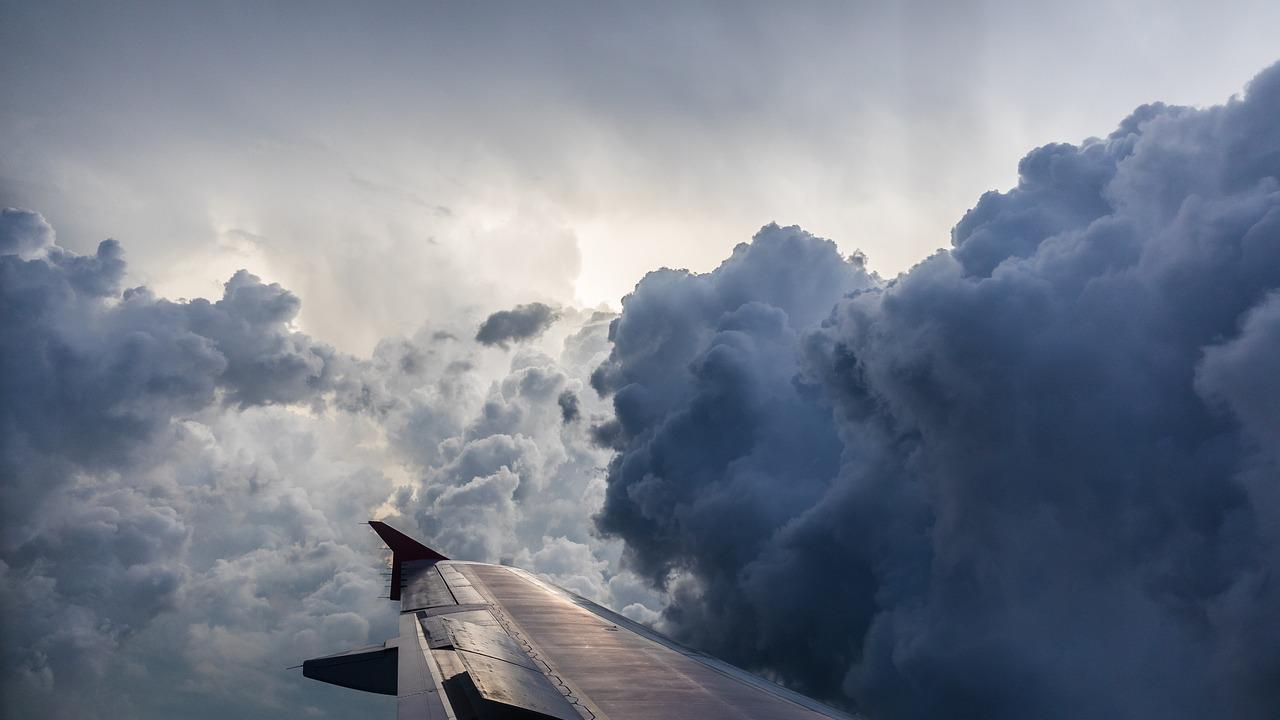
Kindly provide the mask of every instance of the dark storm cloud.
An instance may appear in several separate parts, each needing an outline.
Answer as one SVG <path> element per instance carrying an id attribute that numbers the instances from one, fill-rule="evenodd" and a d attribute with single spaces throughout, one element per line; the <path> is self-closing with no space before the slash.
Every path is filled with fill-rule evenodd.
<path id="1" fill-rule="evenodd" d="M 613 325 L 613 353 L 593 379 L 598 391 L 613 394 L 618 432 L 599 529 L 626 540 L 629 562 L 674 591 L 665 619 L 684 639 L 878 718 L 1270 717 L 1280 702 L 1280 489 L 1280 375 L 1280 65 L 1257 76 L 1244 98 L 1206 109 L 1144 105 L 1107 138 L 1040 147 L 1022 159 L 1016 189 L 984 195 L 955 227 L 952 245 L 888 284 L 873 286 L 823 240 L 770 226 L 709 276 L 663 271 L 645 277 Z"/>
<path id="2" fill-rule="evenodd" d="M 495 312 L 485 319 L 480 326 L 475 338 L 479 342 L 485 345 L 506 347 L 509 342 L 518 342 L 534 338 L 549 328 L 558 317 L 559 313 L 546 304 L 536 302 L 517 306 L 513 309 Z"/>
<path id="3" fill-rule="evenodd" d="M 580 415 L 580 404 L 577 396 L 572 390 L 566 390 L 558 396 L 557 401 L 561 411 L 562 421 L 567 424 L 576 420 Z"/>
<path id="4" fill-rule="evenodd" d="M 758 552 L 761 541 L 814 500 L 838 465 L 840 447 L 826 408 L 812 396 L 797 392 L 793 380 L 798 369 L 797 332 L 816 324 L 842 295 L 873 284 L 859 263 L 843 260 L 833 242 L 813 237 L 797 228 L 771 225 L 761 230 L 751 244 L 741 244 L 714 273 L 699 275 L 673 270 L 652 271 L 623 302 L 624 311 L 611 327 L 612 353 L 591 379 L 598 392 L 613 394 L 618 428 L 598 427 L 595 441 L 616 443 L 620 433 L 627 438 L 628 449 L 613 462 L 601 529 L 624 536 L 641 570 L 661 579 L 675 558 L 705 559 L 705 573 L 713 575 L 722 561 L 738 565 Z M 779 476 L 789 478 L 784 489 L 772 481 Z M 722 525 L 715 518 L 736 517 L 734 524 Z M 771 496 L 768 502 L 752 502 L 763 493 Z"/>

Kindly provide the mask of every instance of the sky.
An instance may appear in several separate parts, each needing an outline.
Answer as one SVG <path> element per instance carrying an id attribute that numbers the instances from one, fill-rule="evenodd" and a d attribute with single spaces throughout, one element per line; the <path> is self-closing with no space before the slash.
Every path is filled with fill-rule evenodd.
<path id="1" fill-rule="evenodd" d="M 304 680 L 284 667 L 394 634 L 394 606 L 380 599 L 382 553 L 362 520 L 382 517 L 456 558 L 517 564 L 737 664 L 868 718 L 1265 717 L 1278 704 L 1280 435 L 1280 87 L 1274 3 L 905 3 L 495 4 L 5 4 L 0 31 L 0 309 L 0 586 L 3 714 L 61 717 L 329 717 L 394 712 L 387 701 Z"/>
<path id="2" fill-rule="evenodd" d="M 4 33 L 1 187 L 9 205 L 39 209 L 54 225 L 67 247 L 84 252 L 108 235 L 128 244 L 133 276 L 170 298 L 214 295 L 229 274 L 244 266 L 303 295 L 302 327 L 346 350 L 368 353 L 382 336 L 412 332 L 429 312 L 489 311 L 529 300 L 615 308 L 647 270 L 666 266 L 708 271 L 763 223 L 797 224 L 837 242 L 843 252 L 865 251 L 876 271 L 891 277 L 949 242 L 949 229 L 982 191 L 1013 186 L 1017 161 L 1030 147 L 1102 134 L 1134 106 L 1152 100 L 1197 106 L 1222 101 L 1274 57 L 1274 3 L 815 3 L 799 9 L 769 3 L 575 4 L 388 3 L 365 6 L 205 3 L 197 8 L 155 3 L 67 4 L 11 3 Z"/>

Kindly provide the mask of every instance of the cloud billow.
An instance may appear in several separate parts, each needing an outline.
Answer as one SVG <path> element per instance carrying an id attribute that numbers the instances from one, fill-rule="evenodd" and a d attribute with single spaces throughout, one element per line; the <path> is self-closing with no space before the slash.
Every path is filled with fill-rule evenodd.
<path id="1" fill-rule="evenodd" d="M 0 602 L 6 618 L 23 620 L 4 624 L 5 712 L 37 707 L 59 716 L 132 715 L 139 711 L 117 681 L 111 693 L 93 689 L 111 675 L 123 644 L 135 642 L 160 618 L 177 610 L 186 596 L 185 609 L 218 623 L 205 598 L 228 597 L 206 587 L 207 552 L 234 563 L 234 549 L 210 536 L 228 532 L 253 545 L 264 568 L 273 556 L 259 532 L 235 532 L 240 523 L 259 523 L 293 539 L 301 528 L 314 547 L 332 537 L 306 505 L 324 504 L 319 491 L 299 504 L 265 463 L 254 469 L 254 498 L 246 507 L 234 465 L 255 455 L 246 447 L 233 459 L 214 448 L 227 420 L 271 406 L 313 402 L 326 389 L 334 367 L 346 359 L 289 327 L 300 306 L 295 296 L 242 270 L 231 279 L 219 301 L 169 302 L 142 288 L 122 288 L 126 267 L 120 243 L 104 240 L 93 255 L 79 255 L 56 245 L 52 229 L 38 213 L 8 208 L 0 219 L 0 313 L 5 331 L 0 334 L 0 492 Z M 171 638 L 162 666 L 133 665 L 140 677 L 183 666 L 181 638 Z M 333 549 L 322 562 L 334 587 L 358 580 L 334 575 L 354 554 Z M 279 424 L 271 429 L 280 440 L 295 433 Z M 183 679 L 193 686 L 202 681 L 193 674 Z M 257 578 L 240 578 L 241 589 Z"/>
<path id="2" fill-rule="evenodd" d="M 1105 138 L 1038 148 L 1021 161 L 1017 188 L 984 195 L 953 230 L 953 244 L 887 284 L 864 280 L 822 240 L 770 226 L 710 275 L 653 272 L 640 283 L 613 327 L 613 352 L 592 381 L 614 400 L 616 425 L 600 530 L 626 541 L 629 563 L 674 593 L 664 621 L 685 641 L 877 718 L 1269 717 L 1280 704 L 1280 610 L 1279 381 L 1275 369 L 1280 349 L 1280 65 L 1260 73 L 1243 98 L 1205 109 L 1144 105 Z"/>
<path id="3" fill-rule="evenodd" d="M 546 304 L 536 302 L 517 306 L 510 310 L 504 310 L 493 313 L 482 322 L 475 337 L 476 341 L 484 345 L 506 347 L 509 343 L 525 341 L 538 336 L 548 329 L 559 316 L 558 312 Z"/>
<path id="4" fill-rule="evenodd" d="M 175 303 L 154 297 L 146 288 L 120 289 L 126 266 L 120 245 L 111 239 L 101 243 L 94 255 L 79 256 L 44 240 L 46 256 L 27 260 L 16 254 L 0 255 L 5 331 L 0 337 L 0 379 L 4 400 L 0 415 L 12 432 L 6 432 L 6 448 L 23 447 L 94 465 L 128 463 L 135 449 L 174 417 L 206 407 L 222 396 L 244 406 L 305 401 L 326 383 L 335 352 L 288 327 L 300 307 L 296 297 L 274 284 L 267 285 L 244 270 L 227 282 L 222 300 Z M 52 231 L 37 213 L 6 209 L 0 235 L 52 236 Z M 35 510 L 47 487 L 31 488 L 5 483 L 6 507 Z M 8 477 L 27 476 L 15 468 Z"/>
<path id="5" fill-rule="evenodd" d="M 177 702 L 193 717 L 276 717 L 285 706 L 321 718 L 376 712 L 369 697 L 328 689 L 282 669 L 307 657 L 380 641 L 394 634 L 394 606 L 380 599 L 380 543 L 358 522 L 380 512 L 453 556 L 490 561 L 510 559 L 640 618 L 653 618 L 660 602 L 637 578 L 610 565 L 620 543 L 594 537 L 582 503 L 598 503 L 605 452 L 590 444 L 586 423 L 565 423 L 566 408 L 601 417 L 607 408 L 594 394 L 582 394 L 590 370 L 606 353 L 608 315 L 569 311 L 562 346 L 528 340 L 508 359 L 450 339 L 473 322 L 423 328 L 411 338 L 385 338 L 368 359 L 342 354 L 293 327 L 302 302 L 292 292 L 242 270 L 230 277 L 217 300 L 170 301 L 125 283 L 127 268 L 120 243 L 104 240 L 93 254 L 80 255 L 58 245 L 52 228 L 37 212 L 9 209 L 0 214 L 0 545 L 1 716 L 145 717 L 166 715 Z"/>

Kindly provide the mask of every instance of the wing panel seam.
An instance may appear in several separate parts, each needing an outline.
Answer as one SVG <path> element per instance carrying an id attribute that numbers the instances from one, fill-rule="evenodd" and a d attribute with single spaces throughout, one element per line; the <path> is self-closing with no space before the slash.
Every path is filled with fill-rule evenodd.
<path id="1" fill-rule="evenodd" d="M 537 666 L 541 666 L 538 671 L 548 678 L 569 703 L 587 720 L 608 720 L 608 716 L 573 685 L 560 675 L 558 670 L 538 649 L 514 620 L 510 618 L 482 580 L 473 574 L 469 573 L 465 575 L 476 589 L 490 601 L 490 611 L 503 629 L 517 642 Z"/>

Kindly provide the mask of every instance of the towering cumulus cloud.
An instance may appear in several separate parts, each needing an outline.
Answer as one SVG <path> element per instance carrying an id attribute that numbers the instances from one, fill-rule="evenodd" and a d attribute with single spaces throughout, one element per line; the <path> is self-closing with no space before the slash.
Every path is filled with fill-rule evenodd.
<path id="1" fill-rule="evenodd" d="M 625 541 L 630 564 L 673 593 L 664 620 L 675 633 L 703 648 L 879 718 L 1272 717 L 1280 701 L 1280 245 L 1280 65 L 1259 74 L 1243 98 L 1205 109 L 1151 105 L 1140 108 L 1106 138 L 1037 148 L 1022 160 L 1016 189 L 984 195 L 954 228 L 952 245 L 887 284 L 875 282 L 823 240 L 771 225 L 708 276 L 661 271 L 643 279 L 612 327 L 612 354 L 592 378 L 596 389 L 612 395 L 617 421 L 595 435 L 616 448 L 598 528 Z"/>

